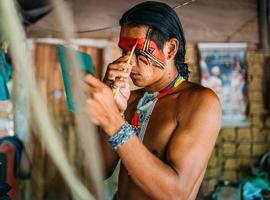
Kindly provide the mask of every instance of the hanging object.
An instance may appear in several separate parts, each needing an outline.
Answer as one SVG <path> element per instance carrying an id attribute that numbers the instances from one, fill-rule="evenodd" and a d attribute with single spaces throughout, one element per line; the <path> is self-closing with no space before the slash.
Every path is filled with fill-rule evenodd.
<path id="1" fill-rule="evenodd" d="M 39 20 L 45 16 L 49 13 L 50 13 L 53 8 L 50 2 L 46 0 L 17 0 L 17 6 L 21 15 L 22 21 L 25 27 L 35 23 Z"/>
<path id="2" fill-rule="evenodd" d="M 94 68 L 92 58 L 89 54 L 84 53 L 74 50 L 68 49 L 65 47 L 61 45 L 57 45 L 57 47 L 59 59 L 61 66 L 62 73 L 64 84 L 66 95 L 67 102 L 69 109 L 72 112 L 76 112 L 74 100 L 72 92 L 71 74 L 70 67 L 68 62 L 67 51 L 69 50 L 74 51 L 75 55 L 77 55 L 79 59 L 82 70 L 93 75 L 94 75 Z"/>
<path id="3" fill-rule="evenodd" d="M 7 83 L 10 79 L 12 75 L 12 69 L 10 65 L 7 61 L 6 58 L 5 50 L 3 49 L 1 49 L 0 54 L 0 100 L 6 100 L 10 99 L 10 94 L 7 85 Z"/>

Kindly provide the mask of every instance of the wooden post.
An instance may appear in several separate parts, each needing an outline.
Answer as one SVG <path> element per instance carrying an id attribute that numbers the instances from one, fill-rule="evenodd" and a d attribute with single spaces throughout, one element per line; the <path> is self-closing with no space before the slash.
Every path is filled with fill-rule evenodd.
<path id="1" fill-rule="evenodd" d="M 258 0 L 258 4 L 259 24 L 260 45 L 260 49 L 263 50 L 269 50 L 269 46 L 268 29 L 268 18 L 267 14 L 268 4 L 268 0 Z"/>

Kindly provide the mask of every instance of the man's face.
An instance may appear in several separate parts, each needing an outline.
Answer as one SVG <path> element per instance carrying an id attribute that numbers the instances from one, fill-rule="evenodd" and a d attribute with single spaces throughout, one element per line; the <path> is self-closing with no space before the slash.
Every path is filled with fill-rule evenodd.
<path id="1" fill-rule="evenodd" d="M 118 45 L 122 50 L 124 54 L 129 54 L 137 39 L 138 40 L 136 48 L 132 58 L 132 62 L 131 62 L 133 66 L 132 71 L 130 76 L 132 80 L 135 85 L 141 87 L 145 87 L 150 85 L 160 79 L 164 72 L 164 68 L 166 64 L 165 56 L 162 50 L 158 48 L 157 44 L 153 41 L 149 41 L 149 49 L 151 53 L 150 57 L 153 57 L 153 59 L 150 59 L 142 54 L 144 44 L 145 44 L 148 27 L 142 26 L 135 27 L 123 26 L 121 29 L 120 37 Z"/>

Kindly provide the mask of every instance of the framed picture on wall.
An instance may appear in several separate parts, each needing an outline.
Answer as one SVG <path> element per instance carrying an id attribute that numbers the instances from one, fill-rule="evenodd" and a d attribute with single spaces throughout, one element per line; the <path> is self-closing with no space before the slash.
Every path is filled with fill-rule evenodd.
<path id="1" fill-rule="evenodd" d="M 249 122 L 247 117 L 248 107 L 248 96 L 247 94 L 248 90 L 246 56 L 247 43 L 199 43 L 198 45 L 200 57 L 200 66 L 201 84 L 206 87 L 211 88 L 218 96 L 222 104 L 222 127 L 238 127 L 249 126 Z"/>

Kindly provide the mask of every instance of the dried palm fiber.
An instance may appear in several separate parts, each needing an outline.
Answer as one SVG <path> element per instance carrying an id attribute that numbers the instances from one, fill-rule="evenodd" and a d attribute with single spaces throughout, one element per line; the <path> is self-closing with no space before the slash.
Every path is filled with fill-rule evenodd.
<path id="1" fill-rule="evenodd" d="M 10 45 L 12 59 L 16 72 L 22 76 L 22 79 L 20 79 L 26 87 L 29 92 L 30 105 L 33 111 L 33 119 L 37 126 L 38 130 L 37 135 L 43 140 L 45 147 L 55 164 L 59 169 L 64 179 L 67 183 L 73 193 L 74 197 L 77 199 L 90 200 L 95 198 L 89 192 L 83 184 L 79 181 L 74 172 L 72 166 L 69 164 L 63 149 L 63 145 L 55 128 L 52 123 L 50 116 L 44 102 L 36 85 L 37 85 L 35 79 L 32 66 L 33 66 L 31 58 L 29 53 L 26 47 L 25 41 L 26 41 L 23 29 L 19 21 L 18 15 L 15 8 L 14 1 L 12 0 L 4 0 L 0 2 L 0 16 L 1 22 L 0 26 L 5 36 Z"/>
<path id="2" fill-rule="evenodd" d="M 77 130 L 82 149 L 84 153 L 86 159 L 84 161 L 90 175 L 94 193 L 95 197 L 100 200 L 104 199 L 103 194 L 103 179 L 101 163 L 101 156 L 98 141 L 97 134 L 94 126 L 90 123 L 89 118 L 86 112 L 83 112 L 85 106 L 86 98 L 86 92 L 84 92 L 83 82 L 83 78 L 82 74 L 80 70 L 78 59 L 72 51 L 67 52 L 71 70 L 71 77 L 72 85 L 73 97 L 75 101 L 75 108 L 77 108 L 77 112 L 75 116 Z M 64 1 L 60 0 L 51 0 L 51 3 L 54 4 L 57 20 L 60 26 L 62 36 L 65 41 L 67 46 L 72 46 L 71 39 L 74 38 L 73 33 L 75 32 L 73 20 L 70 10 Z"/>

